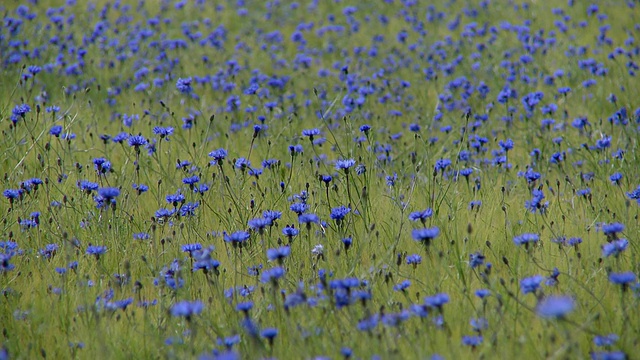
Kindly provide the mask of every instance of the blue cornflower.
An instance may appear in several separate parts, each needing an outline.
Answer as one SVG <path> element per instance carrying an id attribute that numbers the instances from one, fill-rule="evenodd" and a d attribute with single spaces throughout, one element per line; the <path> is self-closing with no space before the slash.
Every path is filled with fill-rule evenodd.
<path id="1" fill-rule="evenodd" d="M 525 233 L 514 237 L 513 240 L 514 243 L 519 246 L 523 245 L 527 246 L 530 244 L 534 244 L 538 242 L 539 240 L 539 236 L 538 234 L 530 233 Z"/>
<path id="2" fill-rule="evenodd" d="M 354 159 L 340 159 L 342 160 L 337 160 L 335 164 L 335 168 L 338 170 L 343 170 L 347 173 L 349 169 L 354 166 L 356 162 L 355 161 Z"/>
<path id="3" fill-rule="evenodd" d="M 15 255 L 12 251 L 11 253 L 0 253 L 0 274 L 13 270 L 15 267 L 15 265 L 10 263 L 11 258 Z"/>
<path id="4" fill-rule="evenodd" d="M 462 339 L 462 344 L 468 346 L 475 347 L 481 345 L 483 341 L 483 337 L 481 336 L 463 336 Z"/>
<path id="5" fill-rule="evenodd" d="M 263 168 L 267 169 L 271 169 L 276 167 L 276 166 L 280 164 L 280 161 L 277 159 L 265 159 L 267 160 L 263 160 L 262 163 Z"/>
<path id="6" fill-rule="evenodd" d="M 185 317 L 187 321 L 190 321 L 192 316 L 200 314 L 204 309 L 204 303 L 200 301 L 180 301 L 172 306 L 170 310 L 171 315 L 175 317 Z"/>
<path id="7" fill-rule="evenodd" d="M 278 334 L 278 330 L 275 328 L 264 328 L 261 332 L 261 336 L 268 340 L 268 341 L 272 345 L 275 338 Z"/>
<path id="8" fill-rule="evenodd" d="M 339 223 L 342 221 L 351 210 L 351 208 L 342 205 L 339 207 L 333 208 L 331 211 L 330 218 L 334 220 Z"/>
<path id="9" fill-rule="evenodd" d="M 53 126 L 52 126 L 49 132 L 50 135 L 57 137 L 59 137 L 63 129 L 63 127 L 59 125 L 55 125 Z"/>
<path id="10" fill-rule="evenodd" d="M 629 272 L 615 273 L 613 272 L 609 274 L 609 281 L 614 284 L 621 285 L 623 286 L 623 290 L 631 283 L 635 282 L 637 277 L 636 276 L 633 272 Z"/>
<path id="11" fill-rule="evenodd" d="M 439 234 L 439 227 L 434 227 L 432 228 L 428 228 L 414 229 L 412 232 L 412 236 L 415 241 L 422 242 L 424 245 L 429 246 L 431 241 L 436 238 Z"/>
<path id="12" fill-rule="evenodd" d="M 193 252 L 197 251 L 202 249 L 202 245 L 199 243 L 196 243 L 192 244 L 186 244 L 181 246 L 181 250 L 184 252 L 190 253 L 189 254 L 190 256 L 193 255 Z"/>
<path id="13" fill-rule="evenodd" d="M 628 198 L 635 200 L 640 204 L 640 187 L 639 185 L 636 189 L 626 194 Z"/>
<path id="14" fill-rule="evenodd" d="M 191 87 L 192 80 L 191 76 L 187 78 L 179 78 L 176 82 L 176 87 L 178 91 L 184 94 L 190 94 L 193 90 L 192 85 Z"/>
<path id="15" fill-rule="evenodd" d="M 348 347 L 342 347 L 340 351 L 341 355 L 345 358 L 347 359 L 351 357 L 353 353 L 352 349 Z"/>
<path id="16" fill-rule="evenodd" d="M 96 257 L 98 260 L 100 256 L 106 253 L 108 247 L 104 246 L 99 246 L 89 245 L 86 250 L 86 254 L 88 255 L 92 255 Z"/>
<path id="17" fill-rule="evenodd" d="M 246 314 L 254 307 L 254 305 L 253 301 L 248 301 L 244 302 L 241 302 L 236 305 L 236 310 L 239 311 L 240 311 Z M 230 289 L 233 290 L 233 289 L 234 288 Z"/>
<path id="18" fill-rule="evenodd" d="M 183 203 L 184 203 L 186 199 L 184 195 L 180 193 L 179 189 L 178 192 L 174 194 L 171 194 L 167 195 L 165 199 L 166 199 L 167 203 L 172 204 L 176 208 L 178 204 Z"/>
<path id="19" fill-rule="evenodd" d="M 105 158 L 96 158 L 92 160 L 92 161 L 94 165 L 94 169 L 97 171 L 98 175 L 106 174 L 110 172 L 111 170 L 111 163 Z"/>
<path id="20" fill-rule="evenodd" d="M 308 227 L 312 223 L 319 223 L 320 221 L 319 217 L 315 214 L 309 213 L 305 213 L 300 215 L 299 214 L 298 220 L 300 224 L 307 224 Z"/>
<path id="21" fill-rule="evenodd" d="M 39 251 L 40 255 L 46 258 L 47 259 L 52 259 L 56 254 L 59 247 L 57 244 L 47 244 L 44 249 L 40 249 Z"/>
<path id="22" fill-rule="evenodd" d="M 413 265 L 414 267 L 422 262 L 422 258 L 420 255 L 416 254 L 413 254 L 406 257 L 406 263 L 409 265 Z"/>
<path id="23" fill-rule="evenodd" d="M 32 178 L 24 181 L 20 183 L 20 188 L 25 191 L 28 192 L 35 189 L 36 190 L 38 189 L 39 185 L 43 184 L 43 181 L 39 178 Z"/>
<path id="24" fill-rule="evenodd" d="M 264 211 L 263 212 L 263 218 L 267 219 L 273 222 L 281 218 L 282 214 L 282 212 L 273 210 L 266 210 Z"/>
<path id="25" fill-rule="evenodd" d="M 618 257 L 620 253 L 627 249 L 629 242 L 625 239 L 621 239 L 617 240 L 614 240 L 610 243 L 603 244 L 602 251 L 604 257 L 615 256 L 613 257 Z"/>
<path id="26" fill-rule="evenodd" d="M 482 253 L 478 252 L 476 252 L 469 255 L 469 264 L 471 268 L 475 268 L 484 264 L 485 257 Z"/>
<path id="27" fill-rule="evenodd" d="M 602 225 L 602 230 L 605 235 L 606 235 L 608 240 L 616 239 L 617 237 L 617 233 L 622 232 L 625 228 L 623 224 L 619 223 L 609 223 L 611 224 L 606 224 Z"/>
<path id="28" fill-rule="evenodd" d="M 566 296 L 548 296 L 538 303 L 536 310 L 537 315 L 543 318 L 554 319 L 558 319 L 563 318 L 570 313 L 575 309 L 575 302 L 572 297 Z"/>
<path id="29" fill-rule="evenodd" d="M 306 212 L 308 209 L 308 205 L 304 203 L 294 203 L 290 206 L 290 210 L 294 212 L 299 216 Z"/>
<path id="30" fill-rule="evenodd" d="M 403 280 L 401 283 L 394 285 L 393 290 L 396 291 L 405 291 L 411 284 L 412 283 L 408 280 Z"/>
<path id="31" fill-rule="evenodd" d="M 241 170 L 245 170 L 251 167 L 251 165 L 250 161 L 246 159 L 241 157 L 242 158 L 238 158 L 235 162 L 235 167 Z"/>
<path id="32" fill-rule="evenodd" d="M 211 161 L 211 165 L 222 165 L 222 161 L 226 158 L 228 154 L 226 150 L 222 148 L 220 148 L 209 153 L 208 155 L 214 159 Z"/>
<path id="33" fill-rule="evenodd" d="M 593 340 L 594 341 L 594 345 L 598 347 L 608 347 L 612 346 L 619 340 L 619 336 L 615 334 L 610 334 L 603 336 L 599 335 L 595 336 Z"/>
<path id="34" fill-rule="evenodd" d="M 433 212 L 431 208 L 427 208 L 426 210 L 413 212 L 409 214 L 408 219 L 411 221 L 420 221 L 424 224 L 425 223 L 427 218 L 430 218 L 433 214 Z"/>
<path id="35" fill-rule="evenodd" d="M 239 244 L 241 244 L 250 238 L 250 234 L 248 232 L 244 231 L 237 231 L 228 235 L 225 231 L 223 234 L 224 241 L 227 242 L 231 243 L 234 247 L 238 245 Z"/>
<path id="36" fill-rule="evenodd" d="M 623 177 L 623 175 L 621 173 L 617 172 L 613 174 L 612 174 L 609 179 L 610 179 L 611 183 L 615 185 L 620 185 L 620 181 Z"/>
<path id="37" fill-rule="evenodd" d="M 525 200 L 525 206 L 530 212 L 534 214 L 538 212 L 541 214 L 545 213 L 549 203 L 547 202 L 543 202 L 545 196 L 542 190 L 536 189 L 532 189 L 532 200 Z"/>
<path id="38" fill-rule="evenodd" d="M 437 160 L 434 166 L 434 170 L 435 172 L 440 171 L 444 172 L 446 168 L 448 168 L 452 163 L 450 159 L 440 159 L 438 160 Z"/>
<path id="39" fill-rule="evenodd" d="M 56 105 L 52 106 L 46 107 L 45 111 L 48 113 L 56 113 L 60 111 L 60 107 Z"/>
<path id="40" fill-rule="evenodd" d="M 441 310 L 443 306 L 444 305 L 449 302 L 449 298 L 448 294 L 444 293 L 440 293 L 435 295 L 427 297 L 426 297 L 424 302 L 427 307 L 434 308 Z"/>
<path id="41" fill-rule="evenodd" d="M 380 316 L 378 314 L 374 314 L 371 316 L 366 318 L 359 321 L 357 325 L 357 329 L 361 331 L 372 331 L 378 324 L 380 320 Z"/>
<path id="42" fill-rule="evenodd" d="M 590 359 L 593 360 L 626 360 L 628 359 L 627 354 L 621 351 L 595 351 L 590 353 Z"/>
<path id="43" fill-rule="evenodd" d="M 135 136 L 130 136 L 128 139 L 128 143 L 130 147 L 133 147 L 138 148 L 141 146 L 147 145 L 149 143 L 148 142 L 143 136 L 139 135 L 133 135 Z"/>
<path id="44" fill-rule="evenodd" d="M 316 128 L 312 129 L 308 129 L 302 130 L 302 136 L 309 137 L 310 141 L 314 142 L 313 141 L 314 137 L 320 135 L 320 130 Z"/>
<path id="45" fill-rule="evenodd" d="M 291 251 L 290 247 L 288 246 L 284 246 L 282 247 L 270 249 L 267 250 L 267 258 L 271 261 L 281 261 L 290 255 Z"/>
<path id="46" fill-rule="evenodd" d="M 488 322 L 486 318 L 473 318 L 469 321 L 471 326 L 474 331 L 480 333 L 488 328 Z"/>
<path id="47" fill-rule="evenodd" d="M 275 267 L 264 271 L 261 275 L 261 282 L 266 283 L 270 282 L 274 284 L 278 281 L 277 280 L 284 276 L 285 272 L 285 270 L 281 267 Z"/>
<path id="48" fill-rule="evenodd" d="M 292 238 L 298 235 L 299 231 L 299 230 L 294 227 L 290 226 L 286 226 L 282 231 L 283 235 L 287 236 L 288 237 L 290 242 L 291 242 Z"/>
<path id="49" fill-rule="evenodd" d="M 155 212 L 155 217 L 162 220 L 165 220 L 175 214 L 175 210 L 171 210 L 162 208 Z"/>
<path id="50" fill-rule="evenodd" d="M 558 278 L 560 274 L 559 270 L 556 268 L 554 268 L 551 275 L 547 277 L 545 281 L 545 285 L 550 286 L 554 286 L 558 284 Z"/>
<path id="51" fill-rule="evenodd" d="M 289 145 L 289 151 L 291 156 L 295 156 L 298 154 L 299 154 L 303 153 L 304 149 L 302 145 L 298 144 L 294 145 Z"/>
<path id="52" fill-rule="evenodd" d="M 273 225 L 273 221 L 270 219 L 262 217 L 258 218 L 256 218 L 248 220 L 248 227 L 253 230 L 261 233 L 264 229 Z"/>
<path id="53" fill-rule="evenodd" d="M 499 142 L 499 146 L 506 152 L 507 152 L 512 149 L 513 149 L 514 145 L 514 143 L 512 139 L 507 139 L 503 141 L 501 139 Z"/>
<path id="54" fill-rule="evenodd" d="M 208 271 L 213 270 L 216 275 L 217 273 L 217 269 L 220 265 L 220 262 L 212 258 L 211 254 L 212 254 L 214 250 L 214 246 L 211 245 L 206 248 L 199 250 L 194 251 L 192 256 L 195 260 L 192 271 L 195 272 L 199 270 L 203 270 L 203 272 L 208 273 Z"/>
<path id="55" fill-rule="evenodd" d="M 196 175 L 193 176 L 185 178 L 182 179 L 183 184 L 193 187 L 195 185 L 200 181 L 200 177 Z"/>
<path id="56" fill-rule="evenodd" d="M 21 105 L 16 105 L 12 111 L 11 119 L 14 124 L 16 124 L 21 118 L 24 119 L 27 113 L 28 113 L 32 110 L 28 104 L 19 104 Z"/>
<path id="57" fill-rule="evenodd" d="M 99 188 L 99 184 L 85 180 L 82 180 L 77 183 L 77 187 L 82 191 L 87 193 L 91 193 L 93 191 L 97 191 Z"/>
<path id="58" fill-rule="evenodd" d="M 486 289 L 479 289 L 475 291 L 475 294 L 478 298 L 483 299 L 484 299 L 492 294 L 491 293 L 490 290 Z"/>
<path id="59" fill-rule="evenodd" d="M 528 277 L 521 280 L 520 283 L 521 292 L 524 294 L 533 293 L 535 293 L 540 286 L 544 279 L 541 275 L 533 275 L 535 276 Z"/>
<path id="60" fill-rule="evenodd" d="M 3 191 L 3 196 L 8 199 L 11 204 L 16 200 L 20 198 L 22 194 L 22 190 L 20 189 L 7 189 Z"/>
<path id="61" fill-rule="evenodd" d="M 111 202 L 115 201 L 113 200 L 120 195 L 120 190 L 117 188 L 111 187 L 107 187 L 105 188 L 100 188 L 98 191 L 98 195 L 102 197 L 105 201 Z"/>
<path id="62" fill-rule="evenodd" d="M 153 128 L 153 133 L 156 135 L 160 136 L 161 139 L 166 138 L 168 142 L 169 136 L 173 134 L 174 132 L 174 128 L 172 127 L 157 127 L 157 126 Z"/>
<path id="63" fill-rule="evenodd" d="M 117 143 L 121 143 L 120 144 L 129 138 L 129 134 L 125 132 L 121 132 L 113 137 L 113 142 Z"/>
<path id="64" fill-rule="evenodd" d="M 151 238 L 151 235 L 145 232 L 141 232 L 139 233 L 134 233 L 133 235 L 133 239 L 142 241 L 147 240 Z"/>

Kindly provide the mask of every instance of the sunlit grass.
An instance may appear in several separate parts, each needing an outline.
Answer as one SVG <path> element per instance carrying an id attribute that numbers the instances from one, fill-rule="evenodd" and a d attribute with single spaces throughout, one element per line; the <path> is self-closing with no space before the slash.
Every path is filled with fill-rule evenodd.
<path id="1" fill-rule="evenodd" d="M 38 16 L 10 34 L 18 2 L 8 4 L 0 39 L 1 172 L 3 189 L 19 189 L 25 180 L 38 177 L 43 183 L 13 200 L 2 198 L 2 254 L 12 254 L 0 270 L 2 347 L 13 358 L 186 358 L 235 350 L 245 358 L 309 358 L 317 356 L 369 358 L 424 358 L 438 353 L 446 358 L 582 358 L 594 351 L 619 350 L 633 357 L 638 323 L 633 314 L 638 304 L 637 279 L 624 286 L 611 283 L 609 273 L 638 272 L 636 236 L 639 207 L 628 194 L 637 187 L 637 81 L 629 73 L 629 62 L 637 61 L 637 44 L 626 41 L 638 32 L 633 11 L 616 2 L 599 7 L 608 17 L 587 16 L 588 4 L 533 2 L 526 8 L 496 1 L 486 9 L 456 2 L 429 10 L 421 4 L 404 8 L 400 3 L 360 4 L 350 20 L 342 13 L 346 4 L 326 1 L 309 10 L 310 3 L 270 5 L 259 3 L 213 5 L 177 4 L 111 5 L 102 18 L 105 30 L 91 39 L 105 2 L 94 5 L 77 4 L 65 8 L 60 31 L 46 17 L 51 1 L 28 6 Z M 570 296 L 575 305 L 566 316 L 548 320 L 537 316 L 536 307 L 547 295 Z M 190 243 L 213 248 L 216 269 L 192 271 L 200 256 L 181 249 Z M 100 206 L 96 190 L 81 191 L 81 180 L 120 190 L 114 201 Z M 290 205 L 302 199 L 321 223 L 302 224 Z M 281 211 L 281 217 L 259 232 L 248 224 L 267 210 Z M 628 238 L 628 248 L 618 256 L 603 257 L 603 245 L 616 238 Z M 202 301 L 203 312 L 181 317 L 171 312 L 182 301 Z M 413 239 L 412 230 L 437 227 L 440 232 L 427 246 Z M 155 148 L 113 142 L 118 133 L 141 137 Z M 9 61 L 15 49 L 31 50 L 40 45 L 40 58 Z M 524 295 L 520 282 L 538 274 L 544 279 L 538 290 Z M 289 245 L 292 253 L 281 262 L 269 260 L 266 250 Z M 591 59 L 609 72 L 601 76 L 580 68 L 580 60 Z M 248 231 L 251 237 L 239 247 L 223 239 L 235 231 Z M 540 235 L 538 243 L 516 246 L 513 238 L 528 233 Z M 527 113 L 522 98 L 543 91 L 544 98 Z M 598 348 L 595 335 L 619 335 L 614 346 Z M 624 231 L 606 238 L 601 224 L 624 223 Z M 435 294 L 447 294 L 449 301 L 441 307 L 423 305 Z M 506 83 L 518 93 L 503 104 L 496 100 Z M 281 265 L 285 275 L 273 282 L 260 277 Z M 608 118 L 626 106 L 627 124 L 615 124 Z M 560 31 L 553 8 L 564 8 L 566 33 Z M 195 176 L 209 189 L 199 193 L 184 180 Z M 191 78 L 192 93 L 179 92 L 178 80 Z M 31 111 L 12 120 L 15 106 L 28 103 Z M 433 209 L 423 222 L 410 220 L 410 213 Z M 330 216 L 339 205 L 350 209 L 341 221 Z M 86 53 L 76 75 L 70 73 L 81 48 Z M 210 153 L 222 148 L 229 154 L 216 164 Z M 535 189 L 545 193 L 538 207 L 530 206 Z M 107 247 L 103 255 L 86 254 L 90 245 Z M 580 130 L 571 124 L 582 115 L 591 124 Z M 475 332 L 470 320 L 486 319 L 487 327 Z M 173 128 L 173 134 L 161 138 L 153 127 Z M 104 174 L 95 164 L 98 157 L 111 162 Z M 289 240 L 282 230 L 293 225 L 300 233 Z M 347 111 L 349 96 L 366 102 Z M 544 80 L 559 69 L 565 72 L 550 85 Z M 336 279 L 358 279 L 344 291 Z M 335 163 L 348 158 L 355 161 L 346 171 Z M 542 114 L 541 106 L 557 104 L 554 114 Z M 42 66 L 42 72 L 25 77 L 31 65 Z M 313 140 L 302 131 L 317 128 L 321 132 Z M 607 58 L 619 46 L 630 54 Z M 278 329 L 273 340 L 260 331 L 268 328 Z M 528 181 L 527 169 L 540 173 L 540 179 Z M 239 101 L 238 110 L 228 108 L 231 95 Z M 184 199 L 171 205 L 168 195 L 184 195 Z M 616 185 L 609 177 L 617 171 L 624 176 Z M 478 253 L 486 258 L 476 267 L 470 266 Z M 607 44 L 597 42 L 605 23 Z M 481 82 L 490 88 L 485 98 L 478 91 Z M 407 279 L 411 283 L 404 291 L 393 288 Z M 266 40 L 277 29 L 283 41 Z M 254 306 L 245 312 L 236 306 L 251 301 Z M 298 28 L 307 44 L 293 41 Z M 63 127 L 58 137 L 49 132 L 55 124 Z M 414 254 L 422 258 L 418 265 L 406 263 Z M 475 295 L 480 288 L 491 292 L 485 299 Z M 37 226 L 28 227 L 24 220 L 37 218 Z M 248 168 L 237 165 L 238 158 L 250 161 Z M 476 346 L 466 336 L 483 336 Z M 564 156 L 558 164 L 551 161 L 555 153 Z M 556 269 L 556 284 L 546 284 Z M 178 50 L 166 44 L 180 39 Z M 174 212 L 164 219 L 157 210 Z M 460 25 L 449 28 L 459 14 Z M 262 162 L 274 158 L 270 169 Z"/>

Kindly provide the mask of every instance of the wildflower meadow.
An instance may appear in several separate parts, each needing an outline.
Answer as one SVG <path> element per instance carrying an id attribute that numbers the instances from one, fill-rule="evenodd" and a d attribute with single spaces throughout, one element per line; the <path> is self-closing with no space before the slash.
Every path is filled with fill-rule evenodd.
<path id="1" fill-rule="evenodd" d="M 639 215 L 640 211 L 640 42 L 640 3 L 636 0 L 499 0 L 430 2 L 413 0 L 340 1 L 146 0 L 4 0 L 0 5 L 0 215 L 0 359 L 589 359 L 640 359 Z"/>

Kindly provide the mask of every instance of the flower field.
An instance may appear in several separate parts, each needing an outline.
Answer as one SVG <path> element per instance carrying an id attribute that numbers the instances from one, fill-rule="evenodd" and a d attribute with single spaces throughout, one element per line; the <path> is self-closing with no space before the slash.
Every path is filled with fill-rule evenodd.
<path id="1" fill-rule="evenodd" d="M 0 28 L 0 214 L 0 359 L 156 359 L 501 359 L 631 359 L 638 355 L 640 327 L 639 307 L 640 119 L 640 7 L 639 1 L 449 1 L 433 4 L 411 0 L 356 2 L 335 0 L 269 1 L 103 1 L 7 0 L 0 5 L 3 18 Z"/>

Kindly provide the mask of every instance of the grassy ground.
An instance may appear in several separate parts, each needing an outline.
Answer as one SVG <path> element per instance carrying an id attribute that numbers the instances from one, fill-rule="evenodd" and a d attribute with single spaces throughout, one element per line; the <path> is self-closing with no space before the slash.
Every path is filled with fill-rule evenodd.
<path id="1" fill-rule="evenodd" d="M 0 38 L 0 145 L 3 194 L 0 252 L 2 358 L 189 358 L 193 357 L 380 358 L 577 358 L 633 355 L 637 346 L 638 266 L 637 142 L 638 122 L 638 9 L 617 1 L 568 5 L 564 2 L 451 2 L 432 7 L 406 1 L 363 3 L 351 8 L 341 2 L 228 2 L 96 3 L 41 1 L 26 8 L 11 0 L 0 7 L 4 15 Z M 420 229 L 439 229 L 433 240 L 415 241 Z M 237 231 L 247 231 L 249 239 L 239 244 L 224 240 Z M 291 254 L 277 261 L 268 250 L 287 246 Z M 280 218 L 257 225 L 266 210 L 280 211 Z M 537 234 L 537 243 L 515 245 L 521 234 Z M 290 225 L 300 232 L 290 240 L 282 230 Z M 302 202 L 307 206 L 302 217 L 290 208 Z M 223 148 L 228 156 L 216 162 L 212 154 Z M 415 222 L 416 212 L 428 209 L 431 215 Z M 601 337 L 611 334 L 618 339 L 605 346 Z M 307 224 L 300 221 L 314 213 L 320 220 Z M 435 294 L 446 294 L 448 301 L 438 305 Z M 341 220 L 337 210 L 342 205 L 350 210 Z M 189 90 L 178 85 L 190 78 Z"/>

